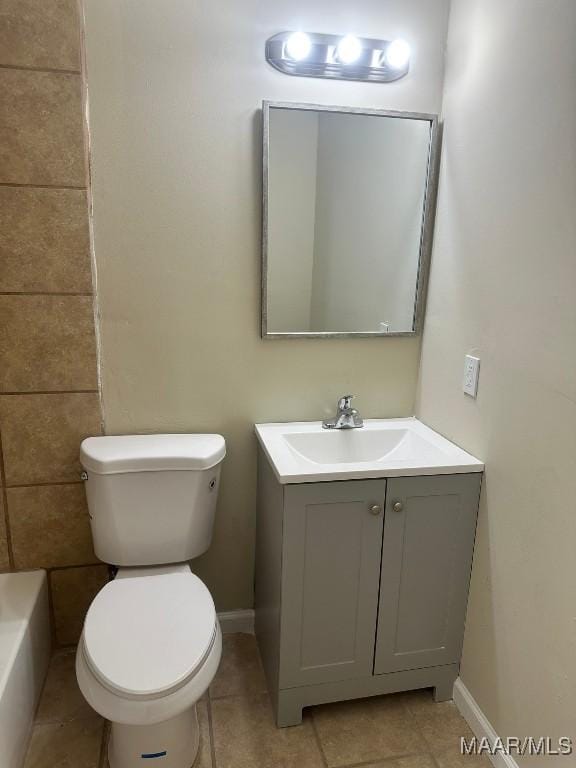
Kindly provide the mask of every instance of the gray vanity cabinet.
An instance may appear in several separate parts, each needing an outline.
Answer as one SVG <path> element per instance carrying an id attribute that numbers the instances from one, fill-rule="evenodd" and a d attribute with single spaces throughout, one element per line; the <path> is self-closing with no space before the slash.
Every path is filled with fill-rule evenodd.
<path id="1" fill-rule="evenodd" d="M 394 478 L 389 479 L 386 503 L 379 599 L 377 638 L 374 669 L 375 674 L 438 666 L 458 662 L 460 658 L 475 533 L 481 474 L 449 475 Z"/>
<path id="2" fill-rule="evenodd" d="M 385 480 L 352 481 L 289 485 L 285 488 L 284 507 L 282 596 L 283 651 L 280 664 L 279 680 L 281 687 L 329 682 L 371 674 L 373 666 L 384 506 L 386 487 Z"/>
<path id="3" fill-rule="evenodd" d="M 303 707 L 314 704 L 433 686 L 436 700 L 450 699 L 460 659 L 480 486 L 482 473 L 292 484 L 280 485 L 262 450 L 259 459 L 255 616 L 256 633 L 279 726 L 300 723 Z"/>

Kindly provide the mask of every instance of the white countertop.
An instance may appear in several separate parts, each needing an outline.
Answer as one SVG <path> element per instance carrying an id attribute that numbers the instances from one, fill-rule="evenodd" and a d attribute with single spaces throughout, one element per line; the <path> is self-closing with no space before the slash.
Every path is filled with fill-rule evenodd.
<path id="1" fill-rule="evenodd" d="M 364 427 L 345 430 L 323 430 L 321 422 L 301 422 L 256 424 L 255 429 L 258 440 L 269 460 L 280 483 L 284 484 L 354 479 L 480 472 L 484 470 L 484 463 L 414 418 L 364 420 Z"/>

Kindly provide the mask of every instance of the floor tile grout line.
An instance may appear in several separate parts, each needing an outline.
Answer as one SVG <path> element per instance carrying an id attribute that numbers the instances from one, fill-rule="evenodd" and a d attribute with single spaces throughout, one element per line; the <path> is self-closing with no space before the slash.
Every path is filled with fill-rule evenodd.
<path id="1" fill-rule="evenodd" d="M 260 691 L 243 691 L 225 694 L 215 695 L 209 695 L 210 701 L 217 701 L 225 699 L 244 697 L 254 697 L 262 695 L 269 692 L 266 690 L 262 690 Z"/>
<path id="2" fill-rule="evenodd" d="M 6 472 L 2 442 L 1 427 L 0 430 L 0 493 L 2 497 L 2 513 L 4 525 L 4 530 L 6 541 L 6 549 L 8 557 L 8 567 L 13 571 L 15 567 L 15 561 L 12 543 L 11 529 L 8 508 L 8 499 L 6 479 Z"/>
<path id="3" fill-rule="evenodd" d="M 209 693 L 206 699 L 207 708 L 208 722 L 208 728 L 210 744 L 210 748 L 212 768 L 217 768 L 215 748 L 214 728 L 213 724 L 212 703 Z"/>
<path id="4" fill-rule="evenodd" d="M 337 768 L 366 768 L 366 766 L 370 766 L 379 763 L 392 763 L 395 761 L 415 757 L 422 757 L 426 756 L 433 759 L 432 753 L 428 751 L 418 751 L 416 752 L 411 752 L 398 754 L 393 756 L 381 757 L 364 761 L 342 765 L 338 765 Z M 437 765 L 436 760 L 433 764 Z"/>
<path id="5" fill-rule="evenodd" d="M 71 390 L 40 390 L 18 391 L 13 390 L 1 391 L 0 389 L 0 396 L 8 396 L 12 397 L 17 396 L 55 395 L 76 394 L 99 394 L 97 389 L 73 389 Z"/>
<path id="6" fill-rule="evenodd" d="M 431 751 L 430 750 L 429 754 L 433 764 L 436 768 L 440 768 L 440 765 L 437 759 L 435 754 Z"/>
<path id="7" fill-rule="evenodd" d="M 42 568 L 51 574 L 55 571 L 59 571 L 86 568 L 91 568 L 96 566 L 109 567 L 107 564 L 99 560 L 95 560 L 90 563 L 84 563 L 73 565 L 66 565 L 46 566 Z M 62 651 L 71 650 L 77 646 L 77 642 L 71 644 L 58 646 L 55 650 Z"/>
<path id="8" fill-rule="evenodd" d="M 5 488 L 8 490 L 24 488 L 45 487 L 59 486 L 76 485 L 81 485 L 83 481 L 80 478 L 79 480 L 63 481 L 56 481 L 52 482 L 48 481 L 44 482 L 30 483 L 6 484 Z"/>
<path id="9" fill-rule="evenodd" d="M 37 700 L 36 705 L 34 712 L 34 716 L 30 730 L 29 739 L 29 743 L 25 754 L 26 754 L 30 746 L 32 736 L 32 732 L 36 725 L 41 725 L 42 723 L 38 721 L 37 717 L 44 697 L 48 682 L 48 678 L 52 661 L 53 655 L 51 655 L 44 679 L 41 686 L 41 690 Z M 49 609 L 51 612 L 51 605 L 49 605 Z"/>
<path id="10" fill-rule="evenodd" d="M 329 768 L 328 760 L 324 752 L 320 738 L 317 729 L 313 711 L 310 711 L 310 718 L 313 732 L 316 742 L 323 764 L 325 768 Z"/>
<path id="11" fill-rule="evenodd" d="M 52 184 L 29 183 L 7 182 L 0 182 L 0 187 L 5 188 L 43 189 L 46 190 L 68 190 L 87 191 L 86 185 Z"/>
<path id="12" fill-rule="evenodd" d="M 104 720 L 104 724 L 100 746 L 99 756 L 98 763 L 98 768 L 106 768 L 107 758 L 107 750 L 111 727 L 109 720 Z"/>
<path id="13" fill-rule="evenodd" d="M 43 67 L 27 65 L 9 64 L 0 64 L 0 69 L 17 71 L 32 72 L 55 74 L 74 75 L 78 76 L 82 74 L 80 69 L 55 68 L 49 67 Z"/>
<path id="14" fill-rule="evenodd" d="M 32 297 L 92 297 L 94 292 L 78 291 L 4 291 L 0 291 L 0 296 Z"/>
<path id="15" fill-rule="evenodd" d="M 421 727 L 417 716 L 413 713 L 408 704 L 404 702 L 404 706 L 406 710 L 412 719 L 414 723 L 416 729 L 425 746 L 427 747 L 428 753 L 432 756 L 434 764 L 438 765 L 436 759 L 435 761 L 434 754 L 432 748 Z"/>
<path id="16" fill-rule="evenodd" d="M 35 717 L 33 725 L 36 726 L 59 725 L 66 725 L 75 722 L 79 722 L 88 720 L 92 720 L 100 715 L 93 710 L 90 714 L 88 714 L 63 718 L 54 717 L 44 718 Z M 41 702 L 42 697 L 41 695 L 40 700 Z"/>

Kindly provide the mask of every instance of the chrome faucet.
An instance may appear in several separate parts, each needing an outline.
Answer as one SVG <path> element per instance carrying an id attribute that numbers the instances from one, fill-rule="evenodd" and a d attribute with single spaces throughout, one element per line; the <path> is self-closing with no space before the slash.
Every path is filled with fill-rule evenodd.
<path id="1" fill-rule="evenodd" d="M 363 420 L 356 409 L 352 408 L 351 403 L 354 395 L 344 395 L 339 399 L 337 407 L 337 412 L 334 418 L 322 422 L 323 429 L 350 429 L 363 427 Z"/>

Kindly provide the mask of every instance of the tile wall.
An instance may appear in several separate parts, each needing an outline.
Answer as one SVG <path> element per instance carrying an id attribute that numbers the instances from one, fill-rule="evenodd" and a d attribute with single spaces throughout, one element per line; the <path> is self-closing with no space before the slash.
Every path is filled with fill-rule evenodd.
<path id="1" fill-rule="evenodd" d="M 48 569 L 56 644 L 67 645 L 77 641 L 87 605 L 107 578 L 107 568 L 98 563 L 92 549 L 88 518 L 77 455 L 81 438 L 101 432 L 91 276 L 80 54 L 80 21 L 76 0 L 0 0 L 0 570 Z"/>

